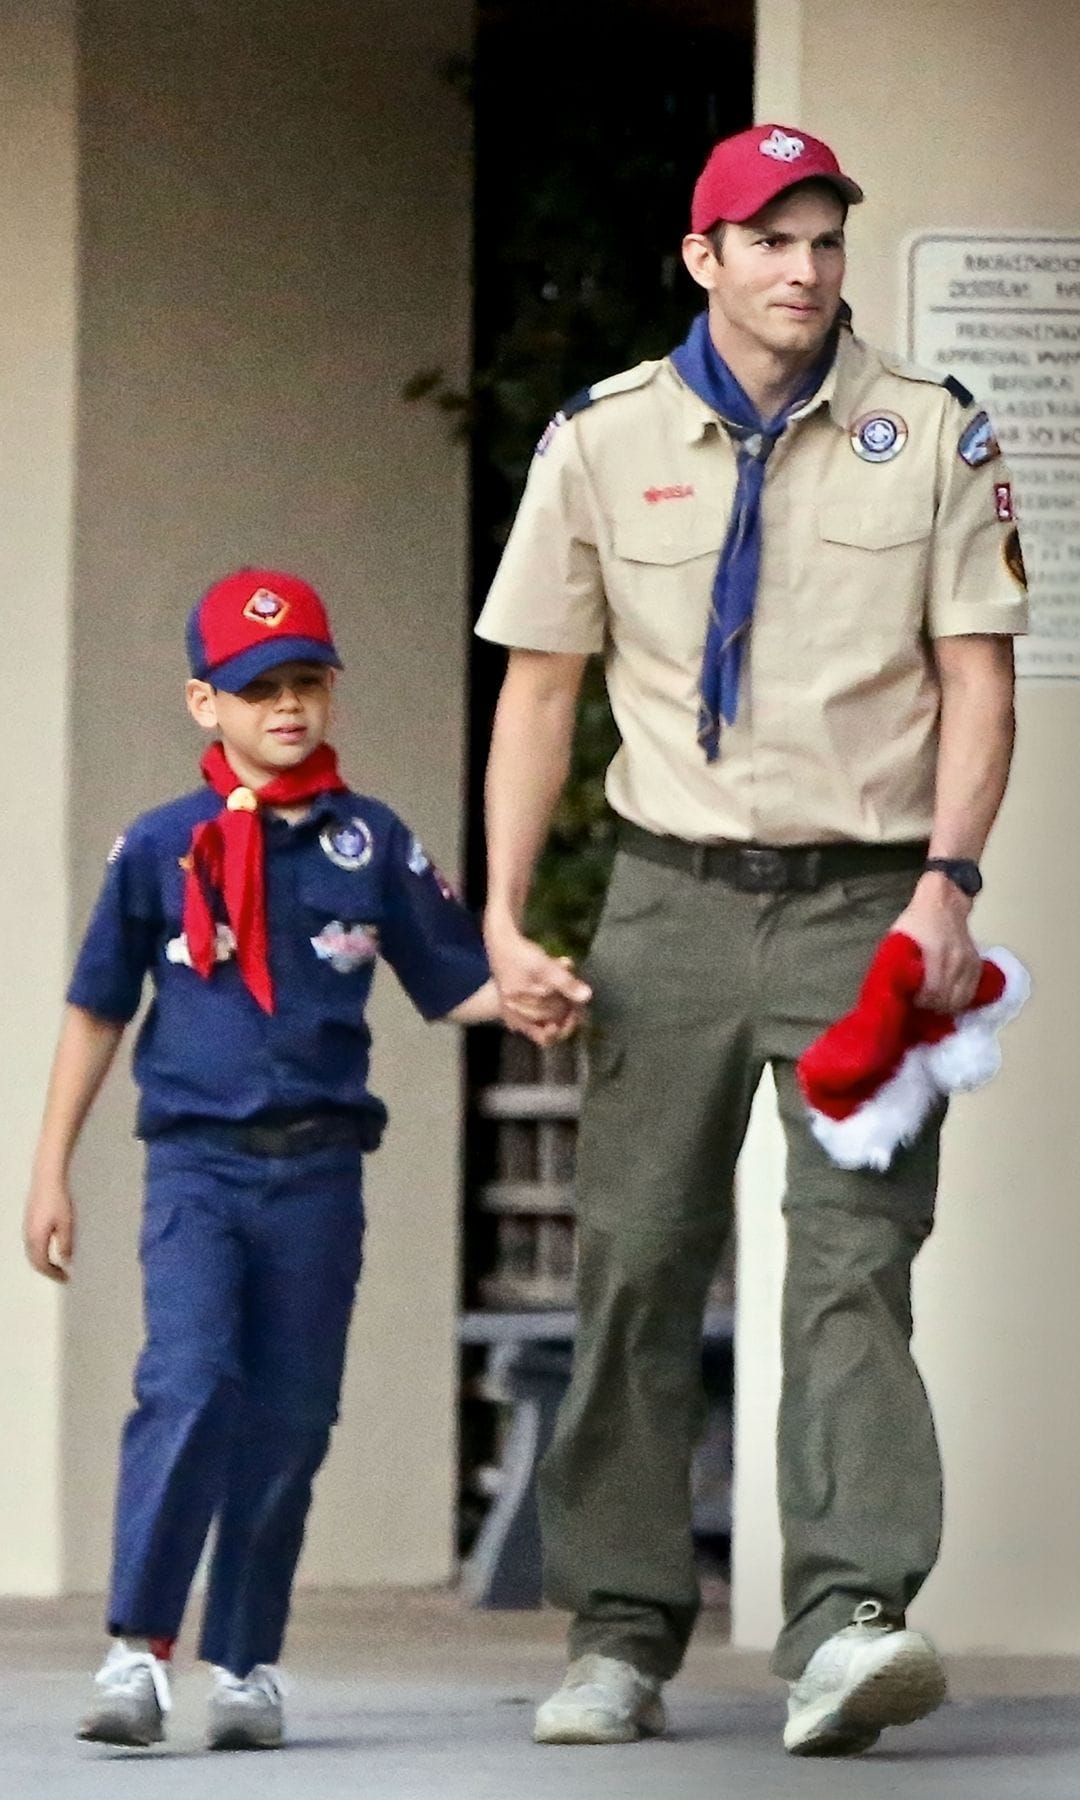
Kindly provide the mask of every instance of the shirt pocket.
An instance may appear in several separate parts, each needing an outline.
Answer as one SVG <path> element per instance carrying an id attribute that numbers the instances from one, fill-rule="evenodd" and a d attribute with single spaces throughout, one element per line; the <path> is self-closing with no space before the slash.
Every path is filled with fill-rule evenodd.
<path id="1" fill-rule="evenodd" d="M 667 526 L 656 518 L 615 519 L 612 528 L 612 548 L 605 574 L 610 608 L 630 635 L 666 659 L 691 660 L 701 657 L 707 632 L 711 596 L 727 525 L 717 518 L 699 518 Z M 686 503 L 670 500 L 671 507 Z"/>
<path id="2" fill-rule="evenodd" d="M 328 865 L 326 869 L 316 868 L 302 873 L 298 885 L 303 932 L 308 941 L 309 953 L 330 987 L 354 987 L 366 982 L 379 951 L 381 916 L 370 879 L 361 871 L 343 871 Z"/>
<path id="3" fill-rule="evenodd" d="M 925 611 L 933 514 L 929 499 L 890 502 L 880 497 L 872 505 L 858 500 L 841 500 L 819 504 L 818 517 L 822 610 L 840 623 L 845 636 L 869 637 L 879 644 L 902 641 L 910 648 L 920 629 Z"/>

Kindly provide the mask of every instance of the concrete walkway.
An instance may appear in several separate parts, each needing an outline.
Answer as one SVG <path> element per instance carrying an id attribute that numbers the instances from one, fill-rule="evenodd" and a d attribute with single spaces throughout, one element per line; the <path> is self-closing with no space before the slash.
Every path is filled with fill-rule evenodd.
<path id="1" fill-rule="evenodd" d="M 873 1753 L 851 1762 L 795 1762 L 779 1749 L 780 1699 L 761 1658 L 730 1651 L 723 1612 L 706 1613 L 683 1676 L 669 1690 L 674 1734 L 664 1741 L 614 1749 L 536 1748 L 528 1739 L 531 1709 L 558 1677 L 563 1621 L 551 1614 L 477 1614 L 452 1594 L 301 1595 L 289 1654 L 291 1744 L 281 1754 L 208 1755 L 200 1744 L 205 1675 L 182 1650 L 169 1744 L 143 1753 L 76 1744 L 70 1730 L 88 1694 L 87 1669 L 99 1652 L 98 1605 L 85 1601 L 0 1604 L 0 1795 L 22 1800 L 261 1800 L 566 1800 L 886 1800 L 1077 1800 L 1080 1795 L 1080 1663 L 1065 1659 L 960 1661 L 952 1668 L 953 1702 L 930 1720 L 887 1735 Z"/>

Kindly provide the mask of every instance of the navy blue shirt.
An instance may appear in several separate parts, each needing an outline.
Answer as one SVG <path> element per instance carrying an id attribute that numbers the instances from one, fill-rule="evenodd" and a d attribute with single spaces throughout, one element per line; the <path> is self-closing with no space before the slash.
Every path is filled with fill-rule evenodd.
<path id="1" fill-rule="evenodd" d="M 367 1088 L 371 1035 L 364 1016 L 377 954 L 389 961 L 418 1010 L 428 1019 L 443 1016 L 477 990 L 490 973 L 476 923 L 440 877 L 417 840 L 390 808 L 371 797 L 342 792 L 321 797 L 296 826 L 270 814 L 263 815 L 269 961 L 275 994 L 275 1013 L 265 1014 L 241 981 L 227 925 L 218 925 L 219 957 L 208 980 L 191 969 L 182 924 L 185 859 L 195 825 L 219 813 L 222 799 L 206 786 L 141 816 L 110 853 L 108 873 L 78 957 L 67 1000 L 104 1019 L 127 1023 L 137 1011 L 147 970 L 156 990 L 136 1044 L 132 1067 L 140 1090 L 137 1133 L 145 1138 L 191 1119 L 242 1121 L 288 1112 L 339 1110 L 364 1114 L 374 1145 L 386 1120 L 386 1108 Z"/>

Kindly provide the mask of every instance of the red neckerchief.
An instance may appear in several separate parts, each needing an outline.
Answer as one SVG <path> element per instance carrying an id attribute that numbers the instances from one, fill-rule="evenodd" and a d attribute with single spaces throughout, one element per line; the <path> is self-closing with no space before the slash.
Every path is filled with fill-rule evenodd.
<path id="1" fill-rule="evenodd" d="M 267 954 L 263 832 L 259 812 L 262 806 L 292 806 L 326 793 L 346 791 L 347 785 L 339 775 L 336 753 L 329 745 L 320 745 L 302 763 L 253 790 L 243 784 L 228 763 L 221 743 L 214 743 L 199 764 L 206 781 L 227 803 L 217 816 L 195 826 L 186 863 L 187 871 L 183 909 L 183 927 L 193 969 L 207 980 L 215 964 L 215 920 L 207 890 L 219 892 L 236 942 L 236 956 L 241 978 L 260 1007 L 269 1014 L 274 1011 L 274 995 Z"/>

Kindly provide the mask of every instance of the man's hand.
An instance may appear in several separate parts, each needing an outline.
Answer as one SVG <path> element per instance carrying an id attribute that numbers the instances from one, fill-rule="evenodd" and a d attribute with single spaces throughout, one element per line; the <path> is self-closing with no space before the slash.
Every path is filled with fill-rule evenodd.
<path id="1" fill-rule="evenodd" d="M 916 1004 L 945 1014 L 964 1010 L 971 1002 L 981 973 L 981 956 L 969 932 L 968 919 L 972 903 L 945 875 L 933 871 L 920 879 L 910 904 L 892 928 L 913 938 L 922 949 L 925 971 L 924 983 Z"/>
<path id="2" fill-rule="evenodd" d="M 507 1027 L 544 1046 L 571 1037 L 580 1023 L 591 997 L 591 989 L 575 974 L 570 959 L 552 957 L 516 929 L 489 932 L 487 946 L 494 978 L 498 988 L 502 1018 Z"/>
<path id="3" fill-rule="evenodd" d="M 31 1188 L 24 1217 L 24 1241 L 27 1257 L 36 1271 L 59 1283 L 66 1283 L 69 1278 L 69 1266 L 74 1252 L 75 1218 L 71 1195 L 65 1180 L 36 1178 Z"/>

